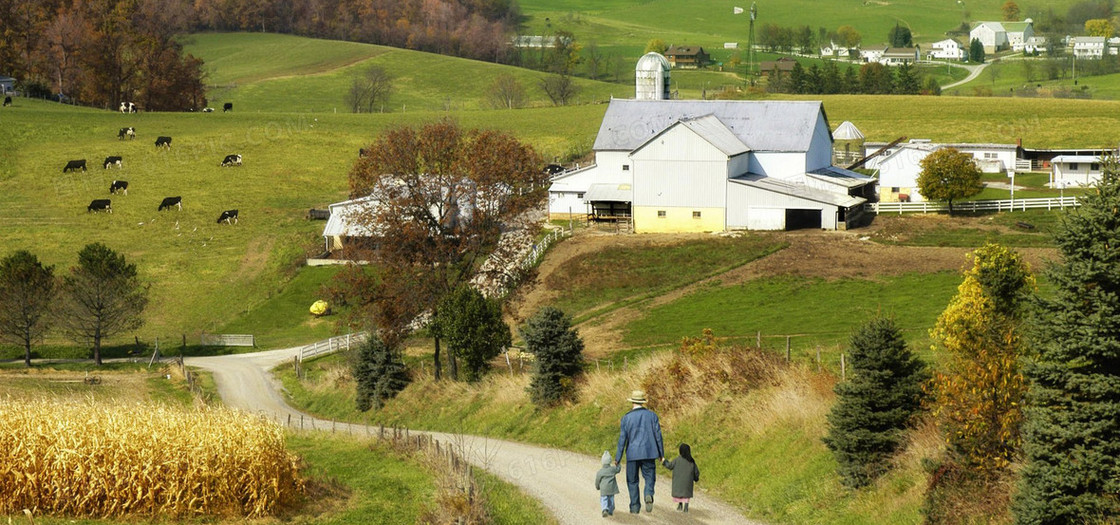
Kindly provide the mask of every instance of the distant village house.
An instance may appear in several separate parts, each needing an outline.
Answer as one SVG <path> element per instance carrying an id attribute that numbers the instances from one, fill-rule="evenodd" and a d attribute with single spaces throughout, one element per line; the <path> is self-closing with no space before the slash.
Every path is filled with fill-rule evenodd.
<path id="1" fill-rule="evenodd" d="M 771 61 L 764 61 L 760 63 L 760 74 L 768 77 L 776 74 L 787 75 L 793 71 L 796 61 L 789 57 L 782 57 L 777 60 Z"/>
<path id="2" fill-rule="evenodd" d="M 674 45 L 669 47 L 665 54 L 672 68 L 685 69 L 696 69 L 704 67 L 710 63 L 710 56 L 699 46 L 678 46 Z"/>
<path id="3" fill-rule="evenodd" d="M 960 60 L 964 60 L 967 54 L 964 48 L 959 42 L 954 39 L 947 39 L 931 44 L 930 49 L 927 55 L 927 59 Z"/>

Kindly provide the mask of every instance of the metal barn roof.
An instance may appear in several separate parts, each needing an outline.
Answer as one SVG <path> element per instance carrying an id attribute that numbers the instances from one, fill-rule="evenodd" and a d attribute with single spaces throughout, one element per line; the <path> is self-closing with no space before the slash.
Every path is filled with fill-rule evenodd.
<path id="1" fill-rule="evenodd" d="M 654 136 L 681 120 L 713 115 L 729 129 L 745 146 L 755 151 L 796 152 L 808 151 L 818 119 L 824 113 L 820 101 L 717 101 L 612 99 L 605 114 L 593 148 L 597 151 L 633 151 Z"/>
<path id="2" fill-rule="evenodd" d="M 866 203 L 867 199 L 817 189 L 801 184 L 786 181 L 773 177 L 768 177 L 761 175 L 748 173 L 728 180 L 763 190 L 846 208 L 850 208 Z"/>
<path id="3" fill-rule="evenodd" d="M 751 151 L 732 131 L 713 115 L 704 115 L 706 116 L 680 120 L 652 136 L 634 151 L 644 148 L 644 147 L 678 125 L 687 127 L 714 147 L 729 157 L 738 155 Z"/>
<path id="4" fill-rule="evenodd" d="M 585 195 L 585 201 L 589 202 L 596 201 L 631 202 L 633 192 L 630 184 L 600 183 L 590 185 Z"/>

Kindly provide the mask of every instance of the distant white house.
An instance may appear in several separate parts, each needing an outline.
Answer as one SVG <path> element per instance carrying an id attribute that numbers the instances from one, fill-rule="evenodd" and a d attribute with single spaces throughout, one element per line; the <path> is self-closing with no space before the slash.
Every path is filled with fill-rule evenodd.
<path id="1" fill-rule="evenodd" d="M 900 65 L 906 63 L 914 63 L 920 60 L 920 50 L 918 47 L 900 48 L 893 48 L 883 45 L 879 45 L 861 49 L 860 54 L 861 60 L 866 63 L 878 63 L 890 66 Z"/>
<path id="2" fill-rule="evenodd" d="M 1102 160 L 1099 156 L 1081 155 L 1059 155 L 1050 160 L 1051 172 L 1051 187 L 1079 187 L 1088 186 L 1097 182 L 1101 179 Z"/>
<path id="3" fill-rule="evenodd" d="M 1046 52 L 1048 43 L 1046 36 L 1033 36 L 1028 39 L 1024 47 L 1023 51 L 1029 54 Z"/>
<path id="4" fill-rule="evenodd" d="M 558 43 L 570 44 L 572 40 L 568 37 L 546 36 L 536 35 L 524 35 L 520 36 L 516 36 L 511 39 L 511 43 L 513 47 L 522 48 L 552 48 L 556 47 Z"/>
<path id="5" fill-rule="evenodd" d="M 885 45 L 875 45 L 861 48 L 859 52 L 861 61 L 868 63 L 877 63 L 881 62 L 883 56 L 889 47 Z"/>
<path id="6" fill-rule="evenodd" d="M 1017 146 L 1013 144 L 935 143 L 923 139 L 914 139 L 909 142 L 898 145 L 884 152 L 866 163 L 865 168 L 879 170 L 880 200 L 884 202 L 912 201 L 917 202 L 923 200 L 917 188 L 917 178 L 922 169 L 920 163 L 929 154 L 940 149 L 950 147 L 972 156 L 975 164 L 985 173 L 998 173 L 1014 169 L 1017 156 Z M 866 155 L 883 148 L 886 144 L 869 142 L 864 145 Z"/>
<path id="7" fill-rule="evenodd" d="M 973 25 L 969 34 L 969 40 L 979 40 L 983 46 L 986 53 L 994 53 L 1001 50 L 1010 49 L 1016 51 L 1023 51 L 1030 39 L 1034 36 L 1033 21 L 1029 18 L 1022 22 L 978 22 Z"/>
<path id="8" fill-rule="evenodd" d="M 963 60 L 966 56 L 966 51 L 959 42 L 954 39 L 946 39 L 932 44 L 926 58 L 930 59 Z"/>
<path id="9" fill-rule="evenodd" d="M 842 46 L 830 41 L 829 45 L 825 45 L 820 48 L 820 53 L 822 57 L 837 58 L 848 58 L 855 50 Z"/>
<path id="10" fill-rule="evenodd" d="M 1078 36 L 1080 37 L 1073 37 L 1069 39 L 1069 44 L 1073 51 L 1075 58 L 1086 59 L 1098 59 L 1103 58 L 1106 46 L 1106 37 Z"/>
<path id="11" fill-rule="evenodd" d="M 1112 37 L 1107 40 L 1106 47 L 1107 53 L 1114 56 L 1120 54 L 1120 37 Z"/>

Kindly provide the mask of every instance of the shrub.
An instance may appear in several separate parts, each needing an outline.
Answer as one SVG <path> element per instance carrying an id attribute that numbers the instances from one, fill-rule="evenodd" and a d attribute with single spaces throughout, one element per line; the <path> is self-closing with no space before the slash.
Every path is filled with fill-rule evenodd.
<path id="1" fill-rule="evenodd" d="M 583 356 L 583 343 L 575 329 L 571 329 L 571 319 L 560 310 L 549 305 L 540 309 L 520 330 L 528 351 L 534 355 L 534 370 L 529 389 L 532 401 L 539 406 L 549 406 L 574 397 L 575 391 L 575 380 L 582 372 Z"/>
<path id="2" fill-rule="evenodd" d="M 393 398 L 411 382 L 411 378 L 397 351 L 386 343 L 378 336 L 372 336 L 359 347 L 357 360 L 354 365 L 353 377 L 356 383 L 356 399 L 357 409 L 364 412 L 373 408 L 380 409 L 386 400 Z"/>

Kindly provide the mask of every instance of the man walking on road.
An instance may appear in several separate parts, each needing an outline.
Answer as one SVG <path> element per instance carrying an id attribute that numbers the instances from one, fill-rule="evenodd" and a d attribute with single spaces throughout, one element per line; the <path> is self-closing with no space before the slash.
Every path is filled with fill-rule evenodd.
<path id="1" fill-rule="evenodd" d="M 662 436 L 658 416 L 644 407 L 647 402 L 644 390 L 635 390 L 627 400 L 633 404 L 632 409 L 622 417 L 615 464 L 621 461 L 624 451 L 626 455 L 626 477 L 629 494 L 631 513 L 640 513 L 642 501 L 639 494 L 639 470 L 645 481 L 644 499 L 646 506 L 646 512 L 651 512 L 656 478 L 656 466 L 664 457 Z"/>

